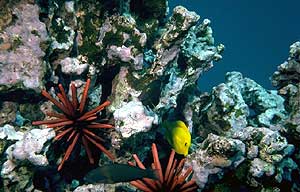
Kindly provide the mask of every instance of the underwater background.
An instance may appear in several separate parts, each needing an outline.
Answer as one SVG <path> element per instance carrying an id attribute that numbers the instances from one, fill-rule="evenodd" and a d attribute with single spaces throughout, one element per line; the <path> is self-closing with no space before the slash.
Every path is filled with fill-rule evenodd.
<path id="1" fill-rule="evenodd" d="M 284 2 L 271 0 L 263 0 L 265 1 L 253 0 L 236 1 L 234 0 L 223 1 L 197 0 L 174 0 L 169 1 L 170 11 L 177 5 L 182 5 L 189 9 L 198 12 L 202 18 L 209 18 L 212 22 L 213 29 L 216 42 L 221 42 L 226 46 L 226 50 L 223 54 L 223 58 L 216 66 L 206 73 L 200 79 L 200 86 L 203 91 L 208 91 L 214 86 L 224 81 L 223 75 L 228 71 L 236 70 L 253 79 L 266 88 L 270 89 L 274 89 L 269 78 L 277 68 L 278 64 L 284 60 L 288 51 L 289 45 L 300 38 L 299 30 L 300 26 L 296 24 L 299 20 L 298 8 L 300 5 L 300 1 L 296 0 L 288 0 Z M 261 70 L 252 70 L 257 68 Z"/>
<path id="2" fill-rule="evenodd" d="M 277 191 L 300 191 L 300 54 L 298 1 L 226 1 L 222 2 L 187 0 L 174 1 L 158 0 L 1 0 L 0 8 L 0 192 L 18 191 L 37 192 L 43 191 L 50 192 L 70 191 L 79 192 L 123 191 L 128 192 L 141 191 L 160 192 L 227 191 L 260 192 Z"/>

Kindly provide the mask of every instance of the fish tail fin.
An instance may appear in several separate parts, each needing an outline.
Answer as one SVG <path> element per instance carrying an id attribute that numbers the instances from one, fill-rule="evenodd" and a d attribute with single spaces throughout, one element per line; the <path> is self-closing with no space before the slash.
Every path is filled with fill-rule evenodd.
<path id="1" fill-rule="evenodd" d="M 168 126 L 168 122 L 167 121 L 163 121 L 162 124 L 162 128 L 164 129 L 162 129 L 164 133 L 165 138 L 168 138 L 169 131 Z"/>
<path id="2" fill-rule="evenodd" d="M 162 123 L 162 127 L 167 130 L 168 128 L 168 122 L 167 121 L 163 121 Z"/>
<path id="3" fill-rule="evenodd" d="M 153 179 L 154 180 L 158 180 L 159 178 L 159 170 L 157 169 L 152 170 L 154 169 L 150 169 L 148 172 L 147 178 Z"/>
<path id="4" fill-rule="evenodd" d="M 170 122 L 166 121 L 164 121 L 162 125 L 164 129 L 165 133 L 164 132 L 164 137 L 172 147 L 173 144 L 172 139 L 171 126 Z"/>

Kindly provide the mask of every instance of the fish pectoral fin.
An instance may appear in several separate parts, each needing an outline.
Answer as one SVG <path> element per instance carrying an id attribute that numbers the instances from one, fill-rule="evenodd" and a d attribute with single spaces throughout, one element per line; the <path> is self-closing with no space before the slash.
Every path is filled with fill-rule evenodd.
<path id="1" fill-rule="evenodd" d="M 158 180 L 159 178 L 159 169 L 154 169 L 152 175 L 151 174 L 151 179 L 153 179 Z"/>

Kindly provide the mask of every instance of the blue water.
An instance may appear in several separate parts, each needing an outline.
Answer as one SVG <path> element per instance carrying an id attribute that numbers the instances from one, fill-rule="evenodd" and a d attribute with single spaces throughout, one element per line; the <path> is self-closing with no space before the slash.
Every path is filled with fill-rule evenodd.
<path id="1" fill-rule="evenodd" d="M 169 0 L 170 12 L 177 5 L 182 5 L 191 10 L 196 12 L 201 16 L 201 20 L 208 17 L 212 22 L 212 26 L 216 43 L 223 43 L 225 46 L 225 51 L 223 54 L 223 58 L 220 62 L 215 62 L 215 66 L 207 72 L 200 78 L 199 85 L 202 91 L 209 91 L 214 86 L 224 81 L 225 72 L 234 70 L 242 72 L 244 76 L 249 77 L 268 89 L 273 89 L 271 84 L 270 77 L 277 68 L 277 66 L 285 61 L 288 56 L 289 46 L 294 42 L 300 40 L 300 16 L 299 12 L 300 4 L 300 0 L 287 0 L 283 1 L 277 0 L 228 0 L 224 1 L 216 0 Z"/>

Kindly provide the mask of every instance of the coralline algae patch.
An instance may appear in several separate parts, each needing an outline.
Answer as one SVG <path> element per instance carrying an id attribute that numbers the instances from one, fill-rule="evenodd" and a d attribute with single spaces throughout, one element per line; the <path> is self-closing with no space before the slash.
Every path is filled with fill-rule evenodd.
<path id="1" fill-rule="evenodd" d="M 291 45 L 288 59 L 280 65 L 272 77 L 272 83 L 278 90 L 267 90 L 251 79 L 235 71 L 226 74 L 224 83 L 217 85 L 208 93 L 202 93 L 196 83 L 203 73 L 211 69 L 218 60 L 222 59 L 223 44 L 215 44 L 211 21 L 182 6 L 169 10 L 167 0 L 127 1 L 38 1 L 22 0 L 0 3 L 3 8 L 0 12 L 0 123 L 1 179 L 0 188 L 6 191 L 137 191 L 130 183 L 109 184 L 105 183 L 90 184 L 85 182 L 84 177 L 91 169 L 112 163 L 101 151 L 89 144 L 85 150 L 85 141 L 65 130 L 78 131 L 79 126 L 88 126 L 93 128 L 84 128 L 86 134 L 100 144 L 107 153 L 116 157 L 115 163 L 126 164 L 135 160 L 140 168 L 141 164 L 150 169 L 152 161 L 165 174 L 175 176 L 167 180 L 161 179 L 161 185 L 173 189 L 195 189 L 197 183 L 198 191 L 297 191 L 300 187 L 299 171 L 300 111 L 300 41 Z M 162 122 L 181 120 L 187 125 L 192 136 L 192 144 L 186 158 L 170 153 L 171 147 L 165 139 Z M 75 95 L 79 103 L 83 98 L 86 111 L 92 110 L 108 99 L 111 105 L 94 113 L 83 114 L 86 122 L 82 123 L 75 108 Z M 41 97 L 40 90 L 46 90 L 58 103 L 53 104 Z M 33 126 L 31 122 L 40 120 L 53 123 L 56 131 L 46 125 Z M 133 181 L 140 188 L 149 189 L 154 182 L 148 182 Z M 95 129 L 96 124 L 113 124 L 113 129 Z M 177 169 L 167 162 L 169 153 L 171 160 L 176 159 L 180 165 Z M 152 143 L 156 143 L 157 149 L 151 154 Z M 53 140 L 60 135 L 66 136 L 58 141 Z M 88 92 L 84 87 L 90 78 Z M 59 173 L 56 167 L 64 162 Z M 75 139 L 73 146 L 71 152 L 68 147 Z M 186 175 L 176 175 L 176 169 Z M 179 188 L 173 187 L 178 183 L 182 184 Z M 183 185 L 187 184 L 192 184 L 192 188 Z M 65 111 L 61 113 L 61 104 Z M 174 170 L 170 174 L 166 170 Z"/>
<path id="2" fill-rule="evenodd" d="M 157 115 L 153 112 L 148 110 L 145 106 L 143 106 L 141 102 L 137 101 L 129 101 L 131 102 L 127 103 L 122 107 L 116 110 L 115 111 L 113 115 L 114 115 L 116 130 L 117 131 L 121 133 L 122 137 L 127 138 L 136 133 L 141 132 L 141 131 L 146 132 L 150 130 L 152 126 L 152 124 L 156 124 L 158 123 L 158 119 Z"/>
<path id="3" fill-rule="evenodd" d="M 45 74 L 45 64 L 43 60 L 45 53 L 41 45 L 47 41 L 48 36 L 46 26 L 39 19 L 39 9 L 38 5 L 20 3 L 11 10 L 13 17 L 15 18 L 14 25 L 7 26 L 0 34 L 1 42 L 2 46 L 0 50 L 0 61 L 1 65 L 0 78 L 0 86 L 2 91 L 19 89 L 26 90 L 30 89 L 37 90 L 43 86 L 42 81 Z"/>

